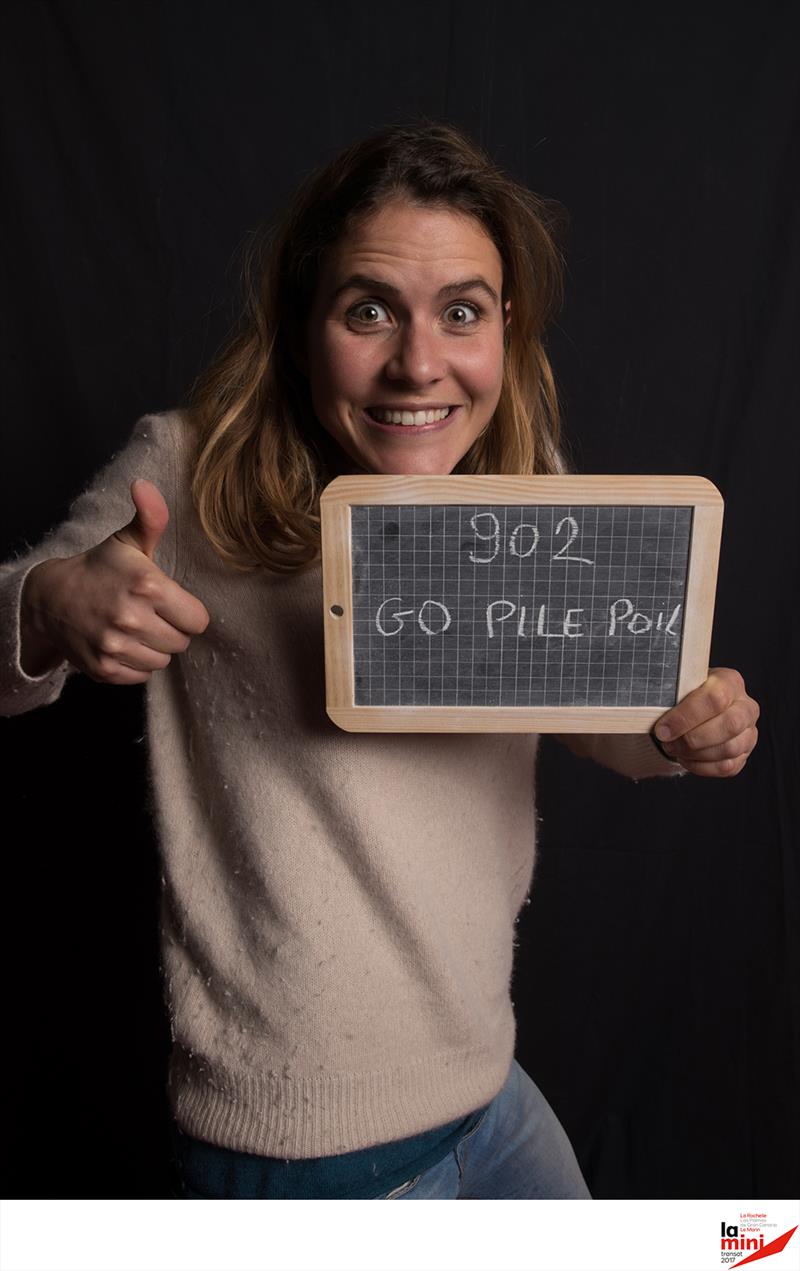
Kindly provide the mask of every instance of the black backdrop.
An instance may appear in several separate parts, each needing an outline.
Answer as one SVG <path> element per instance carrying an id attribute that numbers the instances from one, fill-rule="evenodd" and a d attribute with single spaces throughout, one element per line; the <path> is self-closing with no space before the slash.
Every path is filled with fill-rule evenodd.
<path id="1" fill-rule="evenodd" d="M 364 3 L 27 2 L 4 8 L 3 436 L 0 559 L 37 542 L 99 465 L 121 446 L 139 414 L 175 406 L 223 337 L 236 307 L 237 249 L 259 220 L 277 210 L 305 171 L 374 126 L 420 111 L 465 124 L 502 164 L 539 192 L 560 199 L 570 211 L 568 300 L 551 342 L 575 464 L 585 472 L 704 474 L 727 499 L 712 664 L 738 667 L 763 709 L 759 747 L 735 780 L 628 781 L 544 742 L 539 772 L 540 852 L 532 900 L 521 919 L 513 993 L 520 1026 L 517 1056 L 546 1094 L 569 1132 L 593 1193 L 599 1197 L 789 1197 L 798 1193 L 798 1039 L 797 737 L 798 389 L 798 8 L 794 3 L 674 5 L 405 0 L 401 9 Z M 158 857 L 144 800 L 143 689 L 104 686 L 77 675 L 56 705 L 4 721 L 6 1120 L 6 1196 L 155 1198 L 172 1194 L 163 1084 L 169 1038 L 160 999 L 157 929 Z"/>

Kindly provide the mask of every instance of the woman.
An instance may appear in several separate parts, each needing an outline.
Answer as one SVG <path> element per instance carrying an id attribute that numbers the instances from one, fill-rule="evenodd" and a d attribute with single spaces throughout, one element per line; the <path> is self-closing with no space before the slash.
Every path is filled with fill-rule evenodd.
<path id="1" fill-rule="evenodd" d="M 187 409 L 140 419 L 124 448 L 71 507 L 69 519 L 32 551 L 1 569 L 9 654 L 0 689 L 5 714 L 53 702 L 75 668 L 111 684 L 147 682 L 150 776 L 164 869 L 161 941 L 173 1040 L 168 1086 L 184 1195 L 221 1197 L 462 1198 L 589 1196 L 574 1153 L 553 1111 L 513 1058 L 515 1026 L 510 995 L 514 920 L 530 888 L 536 839 L 532 790 L 537 738 L 521 734 L 387 735 L 340 733 L 324 713 L 318 501 L 323 486 L 338 473 L 550 473 L 560 470 L 557 399 L 542 336 L 560 295 L 560 257 L 552 235 L 553 209 L 499 171 L 466 136 L 447 124 L 390 127 L 346 151 L 305 183 L 263 258 L 251 253 L 249 303 L 239 333 L 198 384 Z M 722 668 L 662 718 L 659 746 L 648 736 L 564 737 L 570 747 L 633 777 L 684 774 L 723 776 L 739 772 L 756 740 L 757 709 L 736 672 Z"/>

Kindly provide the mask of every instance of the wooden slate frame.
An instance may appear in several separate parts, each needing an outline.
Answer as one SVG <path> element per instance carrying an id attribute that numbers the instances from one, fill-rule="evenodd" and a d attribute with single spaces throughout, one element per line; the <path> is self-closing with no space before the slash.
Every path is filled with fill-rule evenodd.
<path id="1" fill-rule="evenodd" d="M 367 476 L 336 477 L 325 489 L 320 499 L 322 544 L 326 693 L 327 714 L 336 725 L 346 731 L 395 732 L 474 732 L 645 733 L 668 708 L 664 706 L 498 706 L 354 705 L 351 530 L 350 507 L 358 505 L 451 505 L 692 506 L 693 515 L 678 678 L 677 701 L 707 678 L 723 511 L 723 498 L 710 480 L 694 476 L 616 476 L 594 475 L 516 476 Z"/>

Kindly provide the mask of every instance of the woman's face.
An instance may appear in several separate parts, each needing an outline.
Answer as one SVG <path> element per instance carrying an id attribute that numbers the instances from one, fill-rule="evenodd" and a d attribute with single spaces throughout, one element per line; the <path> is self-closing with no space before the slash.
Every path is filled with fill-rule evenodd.
<path id="1" fill-rule="evenodd" d="M 317 419 L 352 461 L 351 471 L 391 474 L 449 474 L 490 421 L 500 396 L 503 368 L 502 262 L 494 243 L 476 220 L 441 208 L 421 207 L 395 200 L 358 226 L 325 255 L 307 327 L 305 366 Z"/>

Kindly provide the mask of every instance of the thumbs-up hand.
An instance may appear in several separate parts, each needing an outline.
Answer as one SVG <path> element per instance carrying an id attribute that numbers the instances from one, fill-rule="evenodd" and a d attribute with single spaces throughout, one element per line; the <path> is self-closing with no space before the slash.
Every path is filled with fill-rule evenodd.
<path id="1" fill-rule="evenodd" d="M 168 666 L 172 654 L 186 651 L 192 637 L 205 631 L 211 618 L 200 600 L 174 582 L 153 561 L 155 550 L 169 520 L 169 509 L 157 486 L 144 478 L 131 483 L 131 496 L 137 512 L 129 523 L 96 546 L 75 556 L 41 562 L 28 574 L 22 596 L 22 663 L 28 674 L 37 675 L 64 658 L 97 682 L 130 684 L 148 681 L 152 672 Z"/>

